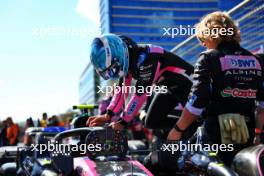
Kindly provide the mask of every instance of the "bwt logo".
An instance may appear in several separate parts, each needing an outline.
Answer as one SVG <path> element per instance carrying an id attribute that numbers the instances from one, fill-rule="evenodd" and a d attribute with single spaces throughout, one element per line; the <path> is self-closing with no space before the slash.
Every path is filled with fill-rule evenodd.
<path id="1" fill-rule="evenodd" d="M 236 59 L 232 59 L 231 61 L 231 65 L 237 67 L 242 67 L 246 68 L 248 67 L 253 68 L 251 67 L 255 68 L 256 67 L 256 63 L 255 60 L 246 60 L 238 59 L 240 60 Z"/>
<path id="2" fill-rule="evenodd" d="M 250 69 L 254 69 L 261 70 L 261 67 L 258 61 L 255 57 L 249 56 L 243 56 L 245 57 L 239 56 L 234 56 L 230 55 L 232 56 L 228 56 L 222 57 L 220 59 L 221 65 L 223 72 L 224 70 L 235 69 L 243 69 L 247 70 Z"/>

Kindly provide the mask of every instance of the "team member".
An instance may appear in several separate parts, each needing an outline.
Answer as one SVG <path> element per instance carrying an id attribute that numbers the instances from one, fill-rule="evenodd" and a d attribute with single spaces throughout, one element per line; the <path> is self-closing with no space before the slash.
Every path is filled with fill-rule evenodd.
<path id="1" fill-rule="evenodd" d="M 258 124 L 255 126 L 259 127 L 260 130 L 257 130 L 257 132 L 255 136 L 254 142 L 255 144 L 264 143 L 264 135 L 263 130 L 264 124 L 263 126 L 264 122 L 264 118 L 263 120 L 262 116 L 264 112 L 263 113 L 262 108 L 258 108 L 257 111 L 258 111 L 257 115 L 259 115 L 255 118 L 257 118 L 256 124 Z M 256 56 L 260 58 L 263 62 L 264 60 L 264 53 L 260 53 L 262 54 L 256 54 Z"/>
<path id="2" fill-rule="evenodd" d="M 203 17 L 197 27 L 197 31 L 196 35 L 201 42 L 208 50 L 201 53 L 194 70 L 194 80 L 189 99 L 184 109 L 180 119 L 175 125 L 168 135 L 168 140 L 179 140 L 186 128 L 196 120 L 199 115 L 205 117 L 205 131 L 207 135 L 206 139 L 211 143 L 220 144 L 233 144 L 234 151 L 230 152 L 218 152 L 219 156 L 226 164 L 230 164 L 234 155 L 243 148 L 253 144 L 253 140 L 256 132 L 258 134 L 263 126 L 264 118 L 263 111 L 264 105 L 263 70 L 263 61 L 239 45 L 240 39 L 240 35 L 239 30 L 230 17 L 225 13 L 219 12 L 215 12 Z M 256 105 L 254 100 L 259 100 L 259 106 L 257 107 L 258 117 L 257 127 L 255 124 L 254 113 Z M 222 31 L 228 31 L 225 33 Z"/>
<path id="3" fill-rule="evenodd" d="M 45 111 L 42 115 L 42 118 L 40 122 L 41 127 L 46 127 L 47 125 L 48 120 L 48 116 L 46 112 Z"/>
<path id="4" fill-rule="evenodd" d="M 172 126 L 174 123 L 170 122 L 166 119 L 166 115 L 179 103 L 184 106 L 187 100 L 188 93 L 192 85 L 191 76 L 193 72 L 193 66 L 172 53 L 165 50 L 159 46 L 149 45 L 138 45 L 128 37 L 111 34 L 107 34 L 94 39 L 91 49 L 91 61 L 99 75 L 105 79 L 110 79 L 119 78 L 119 85 L 122 89 L 122 91 L 115 92 L 115 94 L 109 106 L 108 106 L 106 114 L 94 117 L 90 117 L 87 122 L 87 125 L 92 126 L 98 126 L 110 121 L 112 117 L 122 109 L 126 101 L 129 92 L 127 88 L 130 85 L 133 78 L 136 80 L 136 90 L 124 110 L 123 119 L 112 126 L 116 129 L 119 129 L 127 125 L 127 123 L 131 121 L 147 98 L 147 91 L 149 87 L 154 85 L 159 86 L 159 89 L 155 89 L 157 93 L 151 103 L 146 120 L 146 126 L 152 128 L 161 128 L 168 125 Z M 144 87 L 143 92 L 142 87 Z"/>
<path id="5" fill-rule="evenodd" d="M 13 122 L 12 117 L 8 117 L 6 121 L 7 125 L 7 131 L 6 135 L 8 136 L 6 136 L 9 142 L 9 145 L 15 146 L 16 144 L 17 146 L 19 133 L 19 129 L 18 125 Z"/>

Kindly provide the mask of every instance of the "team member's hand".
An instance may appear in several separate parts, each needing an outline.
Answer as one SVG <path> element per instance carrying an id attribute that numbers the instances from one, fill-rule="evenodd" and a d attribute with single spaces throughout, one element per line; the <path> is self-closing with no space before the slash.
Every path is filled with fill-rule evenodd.
<path id="1" fill-rule="evenodd" d="M 182 133 L 177 131 L 173 128 L 169 133 L 167 139 L 168 140 L 180 140 L 182 136 Z"/>
<path id="2" fill-rule="evenodd" d="M 227 144 L 231 143 L 234 144 L 244 144 L 248 141 L 249 137 L 248 129 L 245 121 L 245 117 L 239 114 L 229 113 L 227 114 L 223 114 L 218 117 L 221 133 L 221 139 L 222 143 Z"/>
<path id="3" fill-rule="evenodd" d="M 121 130 L 125 127 L 121 124 L 120 120 L 119 122 L 113 122 L 109 125 L 115 130 Z"/>
<path id="4" fill-rule="evenodd" d="M 86 125 L 90 127 L 97 126 L 102 126 L 106 123 L 110 121 L 110 116 L 109 116 L 106 114 L 102 115 L 101 115 L 89 117 L 89 119 L 87 121 Z"/>

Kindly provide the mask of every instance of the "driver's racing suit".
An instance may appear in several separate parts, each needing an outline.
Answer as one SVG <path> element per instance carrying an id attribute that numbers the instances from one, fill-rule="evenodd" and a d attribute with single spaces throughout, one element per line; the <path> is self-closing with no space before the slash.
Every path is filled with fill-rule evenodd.
<path id="1" fill-rule="evenodd" d="M 255 122 L 254 114 L 255 108 L 255 101 L 258 100 L 263 107 L 264 95 L 264 87 L 263 62 L 260 58 L 255 56 L 248 51 L 244 49 L 238 44 L 234 42 L 227 42 L 219 45 L 217 49 L 208 51 L 201 53 L 195 67 L 193 79 L 194 79 L 193 86 L 186 107 L 192 114 L 198 115 L 203 115 L 205 118 L 205 130 L 207 134 L 207 140 L 216 144 L 221 144 L 220 130 L 219 123 L 217 119 L 218 115 L 229 113 L 236 113 L 246 116 L 246 123 L 248 128 L 250 137 L 248 143 L 244 145 L 240 144 L 234 145 L 234 152 L 220 152 L 219 155 L 228 165 L 232 160 L 233 156 L 241 149 L 252 144 L 254 136 Z"/>
<path id="2" fill-rule="evenodd" d="M 152 102 L 152 109 L 150 106 L 147 118 L 147 123 L 146 125 L 153 128 L 168 124 L 173 125 L 173 123 L 168 123 L 164 118 L 179 102 L 183 107 L 187 100 L 192 83 L 191 76 L 193 72 L 193 66 L 183 60 L 177 56 L 169 52 L 158 46 L 150 45 L 140 45 L 136 51 L 129 51 L 130 54 L 129 59 L 129 73 L 126 77 L 119 80 L 119 85 L 123 91 L 118 91 L 114 96 L 110 104 L 107 109 L 107 114 L 112 116 L 120 111 L 125 103 L 125 99 L 127 98 L 130 89 L 126 87 L 130 86 L 133 78 L 136 80 L 136 92 L 134 92 L 124 111 L 123 121 L 130 122 L 137 113 L 149 95 L 150 86 L 156 85 L 160 88 L 156 87 L 154 91 L 158 93 L 159 98 Z M 145 91 L 142 91 L 143 86 Z M 124 87 L 122 85 L 124 81 Z M 165 87 L 160 87 L 161 86 L 167 86 Z"/>

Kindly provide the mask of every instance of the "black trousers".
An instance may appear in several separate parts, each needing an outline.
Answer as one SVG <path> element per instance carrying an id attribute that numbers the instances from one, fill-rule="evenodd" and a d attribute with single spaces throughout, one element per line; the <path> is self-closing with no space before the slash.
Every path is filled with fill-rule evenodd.
<path id="1" fill-rule="evenodd" d="M 174 109 L 180 102 L 184 107 L 188 97 L 188 93 L 184 92 L 180 92 L 172 91 L 174 92 L 169 91 L 168 93 L 161 93 L 155 94 L 153 98 L 149 100 L 150 103 L 147 111 L 147 115 L 145 121 L 145 125 L 147 128 L 156 129 L 167 129 L 172 128 L 175 123 L 178 120 L 173 118 L 168 118 L 168 114 L 172 113 L 176 115 L 180 116 L 181 112 L 175 112 Z"/>
<path id="2" fill-rule="evenodd" d="M 166 139 L 169 131 L 171 130 L 179 118 L 170 118 L 169 119 L 168 114 L 172 114 L 176 116 L 180 117 L 182 110 L 175 110 L 175 107 L 180 104 L 184 107 L 188 99 L 188 98 L 190 87 L 184 87 L 186 88 L 180 87 L 182 88 L 171 89 L 170 91 L 169 89 L 167 93 L 161 93 L 155 94 L 152 98 L 148 100 L 147 105 L 147 115 L 145 119 L 145 127 L 147 128 L 154 129 L 154 134 L 156 129 L 157 134 L 158 133 L 162 130 L 162 134 L 159 134 L 156 136 Z M 198 126 L 202 124 L 202 123 L 197 121 L 190 126 L 183 135 L 183 139 L 187 139 L 191 137 L 195 132 Z"/>

